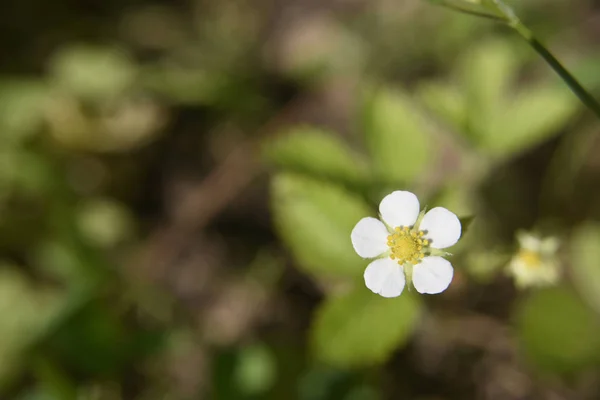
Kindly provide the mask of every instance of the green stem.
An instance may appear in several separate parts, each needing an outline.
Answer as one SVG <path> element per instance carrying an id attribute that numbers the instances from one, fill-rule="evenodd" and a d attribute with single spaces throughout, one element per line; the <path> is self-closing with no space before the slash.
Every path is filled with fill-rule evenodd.
<path id="1" fill-rule="evenodd" d="M 573 179 L 582 165 L 581 160 L 586 159 L 586 154 L 591 148 L 596 135 L 596 130 L 587 130 L 574 135 L 566 135 L 555 152 L 542 183 L 542 187 L 540 199 L 540 211 L 549 212 L 543 206 L 548 199 L 558 195 L 563 198 L 565 193 L 554 193 L 557 186 L 564 186 L 568 181 Z M 506 5 L 502 0 L 491 0 L 496 11 L 505 18 L 505 22 L 522 36 L 539 55 L 547 62 L 569 87 L 572 92 L 600 119 L 600 104 L 556 58 L 545 46 L 538 41 L 530 30 L 520 21 L 511 8 Z M 576 159 L 578 163 L 574 164 L 571 159 Z"/>
<path id="2" fill-rule="evenodd" d="M 585 105 L 600 118 L 600 104 L 579 82 L 558 60 L 533 34 L 518 18 L 512 10 L 504 3 L 500 0 L 493 0 L 493 3 L 500 14 L 505 18 L 505 22 L 527 41 L 530 45 L 550 66 L 565 82 L 573 92 L 581 101 Z"/>
<path id="3" fill-rule="evenodd" d="M 504 21 L 496 15 L 472 9 L 465 8 L 451 3 L 440 2 L 435 4 L 437 4 L 443 7 L 451 9 L 467 15 L 472 15 L 496 21 Z"/>

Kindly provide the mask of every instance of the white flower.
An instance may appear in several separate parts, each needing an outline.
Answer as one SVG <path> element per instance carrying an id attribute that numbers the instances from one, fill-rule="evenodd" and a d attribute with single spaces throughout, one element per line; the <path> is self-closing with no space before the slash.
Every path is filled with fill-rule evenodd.
<path id="1" fill-rule="evenodd" d="M 351 234 L 352 243 L 357 254 L 364 258 L 377 258 L 368 265 L 364 274 L 365 284 L 372 291 L 384 297 L 397 297 L 402 293 L 407 279 L 411 281 L 418 292 L 426 294 L 436 294 L 445 290 L 453 279 L 453 268 L 450 262 L 440 256 L 448 254 L 440 250 L 455 245 L 461 235 L 461 224 L 457 216 L 445 208 L 437 207 L 426 213 L 420 211 L 419 201 L 413 193 L 406 191 L 396 191 L 383 198 L 379 206 L 381 221 L 371 217 L 361 219 L 354 228 Z"/>
<path id="2" fill-rule="evenodd" d="M 516 285 L 521 288 L 533 286 L 545 286 L 555 284 L 558 280 L 560 276 L 560 268 L 556 253 L 559 244 L 556 238 L 543 238 L 524 232 L 518 232 L 517 238 L 520 247 L 518 252 L 514 255 L 508 266 L 509 273 L 513 275 Z"/>

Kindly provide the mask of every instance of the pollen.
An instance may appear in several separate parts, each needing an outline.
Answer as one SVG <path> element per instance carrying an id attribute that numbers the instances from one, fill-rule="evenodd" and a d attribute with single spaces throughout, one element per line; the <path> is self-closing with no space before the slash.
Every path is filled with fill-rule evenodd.
<path id="1" fill-rule="evenodd" d="M 539 267 L 542 263 L 542 261 L 539 253 L 535 251 L 523 249 L 518 253 L 517 257 L 521 262 L 529 268 L 535 269 Z"/>
<path id="2" fill-rule="evenodd" d="M 399 265 L 403 265 L 406 263 L 413 264 L 419 264 L 425 255 L 425 250 L 431 242 L 424 238 L 424 232 L 420 231 L 412 230 L 408 227 L 396 227 L 392 233 L 387 238 L 387 244 L 390 248 L 390 258 L 397 261 Z"/>

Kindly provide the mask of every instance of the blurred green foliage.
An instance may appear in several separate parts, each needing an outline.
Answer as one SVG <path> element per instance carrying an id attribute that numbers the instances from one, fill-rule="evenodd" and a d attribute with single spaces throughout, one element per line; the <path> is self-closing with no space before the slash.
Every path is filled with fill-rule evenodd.
<path id="1" fill-rule="evenodd" d="M 555 84 L 539 84 L 518 90 L 514 89 L 518 80 L 519 66 L 522 60 L 517 49 L 508 42 L 495 40 L 481 44 L 467 53 L 459 63 L 460 67 L 452 87 L 450 83 L 424 83 L 421 92 L 422 100 L 436 113 L 459 133 L 464 134 L 470 142 L 484 153 L 497 157 L 507 157 L 523 152 L 558 133 L 557 127 L 565 126 L 577 110 L 578 102 L 566 87 Z M 456 86 L 465 89 L 461 91 L 455 90 Z"/>
<path id="2" fill-rule="evenodd" d="M 596 370 L 600 364 L 600 248 L 597 122 L 527 46 L 489 22 L 417 2 L 331 2 L 322 8 L 282 1 L 276 8 L 268 2 L 104 2 L 93 11 L 61 1 L 49 3 L 33 0 L 42 16 L 33 18 L 6 4 L 0 6 L 1 37 L 14 54 L 0 65 L 0 399 L 98 400 L 221 399 L 379 400 L 389 398 L 440 399 L 546 399 L 541 393 L 585 392 L 588 398 L 598 398 Z M 417 192 L 423 207 L 445 206 L 458 214 L 463 222 L 463 240 L 451 250 L 455 274 L 450 290 L 438 296 L 420 296 L 407 290 L 399 299 L 384 299 L 365 288 L 362 275 L 368 262 L 355 255 L 349 236 L 360 218 L 377 215 L 379 200 L 393 189 Z M 572 25 L 590 10 L 586 1 L 519 4 L 519 13 L 558 38 L 551 43 L 593 92 L 598 90 L 600 64 L 590 24 Z M 536 230 L 562 238 L 557 260 L 565 272 L 558 287 L 517 292 L 504 268 L 516 250 L 515 230 Z M 485 331 L 489 320 L 503 329 Z M 255 179 L 259 171 L 268 170 L 267 179 Z M 586 389 L 571 383 L 592 380 Z M 440 332 L 447 318 L 456 324 Z M 506 345 L 516 357 L 506 360 Z M 522 386 L 514 376 L 526 376 Z"/>
<path id="3" fill-rule="evenodd" d="M 315 356 L 323 361 L 337 366 L 346 367 L 362 366 L 380 363 L 386 360 L 393 350 L 407 343 L 419 317 L 420 304 L 416 297 L 408 295 L 390 300 L 375 295 L 359 286 L 351 291 L 338 296 L 334 295 L 324 303 L 318 313 L 314 322 L 312 337 L 312 345 Z"/>
<path id="4" fill-rule="evenodd" d="M 372 157 L 375 179 L 390 183 L 410 182 L 424 170 L 428 162 L 436 157 L 425 125 L 425 121 L 407 96 L 402 92 L 383 89 L 375 91 L 372 95 L 367 95 L 368 99 L 364 108 L 364 127 L 365 143 Z"/>
<path id="5" fill-rule="evenodd" d="M 86 45 L 71 45 L 70 47 L 62 49 L 53 56 L 49 63 L 49 72 L 53 82 L 57 89 L 91 101 L 109 100 L 124 93 L 131 88 L 137 73 L 137 69 L 126 53 L 117 49 L 110 48 L 94 47 Z"/>
<path id="6" fill-rule="evenodd" d="M 352 150 L 332 134 L 309 126 L 299 128 L 267 143 L 264 150 L 266 159 L 271 163 L 289 170 L 326 178 L 357 186 L 367 186 L 369 177 L 367 163 L 360 154 Z"/>
<path id="7" fill-rule="evenodd" d="M 595 224 L 588 224 L 580 227 L 574 232 L 570 250 L 573 263 L 572 275 L 573 283 L 590 306 L 597 312 L 600 310 L 600 293 L 597 288 L 600 288 L 600 268 L 598 268 L 600 257 L 600 248 L 598 245 L 600 238 L 600 228 Z"/>
<path id="8" fill-rule="evenodd" d="M 287 173 L 279 175 L 272 180 L 272 200 L 275 221 L 280 233 L 302 267 L 310 272 L 326 276 L 330 274 L 353 277 L 362 275 L 362 261 L 356 257 L 348 236 L 356 221 L 369 212 L 367 204 L 341 187 L 325 183 L 312 178 Z"/>
<path id="9" fill-rule="evenodd" d="M 519 336 L 529 356 L 545 370 L 550 371 L 570 372 L 596 363 L 600 354 L 600 337 L 598 333 L 600 321 L 572 291 L 558 288 L 542 291 L 527 299 L 521 306 L 517 316 L 518 320 Z"/>

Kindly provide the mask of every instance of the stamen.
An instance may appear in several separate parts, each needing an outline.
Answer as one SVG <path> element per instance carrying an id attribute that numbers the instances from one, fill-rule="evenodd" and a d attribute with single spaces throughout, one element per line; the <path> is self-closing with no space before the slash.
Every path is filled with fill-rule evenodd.
<path id="1" fill-rule="evenodd" d="M 534 269 L 538 268 L 542 264 L 540 254 L 537 252 L 530 250 L 523 249 L 518 253 L 518 258 L 528 267 Z"/>
<path id="2" fill-rule="evenodd" d="M 397 260 L 398 264 L 403 265 L 407 263 L 414 265 L 420 263 L 424 256 L 428 245 L 428 240 L 423 238 L 425 232 L 421 231 L 417 231 L 406 226 L 401 227 L 395 227 L 393 232 L 390 236 L 389 234 L 387 243 L 390 248 L 390 258 L 393 260 Z"/>

